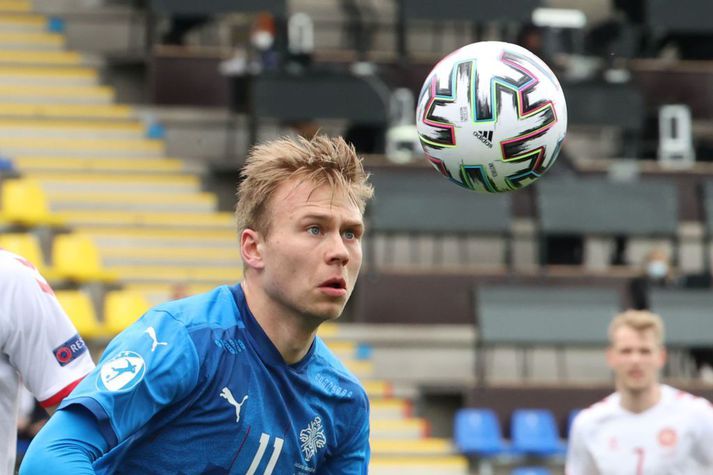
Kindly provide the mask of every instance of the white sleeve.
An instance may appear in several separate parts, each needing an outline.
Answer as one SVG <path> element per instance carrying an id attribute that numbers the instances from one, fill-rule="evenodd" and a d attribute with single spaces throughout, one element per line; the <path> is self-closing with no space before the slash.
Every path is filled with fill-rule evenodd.
<path id="1" fill-rule="evenodd" d="M 570 433 L 566 459 L 565 472 L 566 475 L 599 475 L 599 473 L 592 455 L 587 447 L 585 439 L 586 439 L 582 414 L 580 413 L 574 420 Z"/>
<path id="2" fill-rule="evenodd" d="M 0 352 L 6 354 L 10 363 L 20 374 L 25 385 L 44 406 L 51 406 L 56 404 L 73 389 L 74 385 L 93 369 L 94 365 L 86 345 L 56 299 L 52 290 L 43 277 L 25 261 L 17 257 L 0 261 Z"/>
<path id="3" fill-rule="evenodd" d="M 694 415 L 694 419 L 698 426 L 697 432 L 698 436 L 695 442 L 694 457 L 701 463 L 710 470 L 713 471 L 713 406 L 707 399 L 697 398 L 693 402 L 696 408 Z"/>

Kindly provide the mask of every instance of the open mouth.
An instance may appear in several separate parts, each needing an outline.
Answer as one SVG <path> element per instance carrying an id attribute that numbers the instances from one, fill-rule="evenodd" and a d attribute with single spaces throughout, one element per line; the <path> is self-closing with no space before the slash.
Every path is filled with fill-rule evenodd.
<path id="1" fill-rule="evenodd" d="M 344 279 L 338 278 L 334 278 L 326 281 L 319 286 L 325 288 L 323 287 L 334 289 L 342 290 L 346 290 L 346 282 Z"/>

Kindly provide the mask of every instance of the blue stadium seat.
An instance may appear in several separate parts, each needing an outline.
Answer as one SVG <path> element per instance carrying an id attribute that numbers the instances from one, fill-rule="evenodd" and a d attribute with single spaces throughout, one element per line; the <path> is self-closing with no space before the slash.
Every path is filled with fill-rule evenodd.
<path id="1" fill-rule="evenodd" d="M 565 446 L 560 439 L 555 418 L 551 411 L 544 409 L 518 409 L 513 412 L 511 423 L 512 448 L 514 452 L 528 455 L 541 456 L 552 456 L 563 455 L 565 451 Z"/>
<path id="2" fill-rule="evenodd" d="M 517 467 L 512 470 L 510 475 L 553 475 L 550 469 L 543 467 Z"/>
<path id="3" fill-rule="evenodd" d="M 581 411 L 583 409 L 577 408 L 571 410 L 568 416 L 566 432 L 566 434 L 565 434 L 567 438 L 569 437 L 571 433 L 572 425 L 576 417 Z"/>
<path id="4" fill-rule="evenodd" d="M 454 438 L 456 446 L 461 453 L 470 455 L 489 456 L 496 456 L 505 453 L 507 449 L 497 417 L 493 410 L 482 408 L 465 408 L 460 410 L 455 414 L 454 433 Z"/>

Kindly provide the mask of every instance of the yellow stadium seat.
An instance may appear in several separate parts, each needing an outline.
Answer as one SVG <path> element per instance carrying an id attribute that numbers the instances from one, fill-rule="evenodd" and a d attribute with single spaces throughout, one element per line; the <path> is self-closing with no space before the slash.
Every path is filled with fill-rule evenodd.
<path id="1" fill-rule="evenodd" d="M 80 291 L 74 290 L 62 290 L 54 292 L 60 304 L 68 315 L 82 337 L 86 339 L 92 339 L 101 338 L 106 336 L 106 332 L 98 320 L 92 303 L 88 295 Z"/>
<path id="2" fill-rule="evenodd" d="M 36 235 L 29 233 L 5 233 L 0 235 L 0 248 L 22 256 L 35 266 L 44 277 L 50 281 L 56 281 L 58 276 L 54 270 L 47 266 L 39 241 Z"/>
<path id="3" fill-rule="evenodd" d="M 112 335 L 119 333 L 132 324 L 148 310 L 151 306 L 149 302 L 141 292 L 133 290 L 118 290 L 109 292 L 106 295 L 104 305 L 104 320 L 107 331 Z"/>
<path id="4" fill-rule="evenodd" d="M 5 221 L 27 226 L 50 225 L 60 225 L 64 222 L 51 214 L 46 196 L 39 182 L 29 178 L 7 179 L 3 184 L 1 196 L 2 208 L 0 214 Z"/>
<path id="5" fill-rule="evenodd" d="M 104 282 L 112 282 L 116 280 L 116 274 L 103 268 L 100 254 L 98 249 L 91 237 L 80 233 L 62 234 L 55 237 L 53 241 L 52 253 L 54 268 L 59 276 L 71 280 L 81 282 L 97 281 Z"/>

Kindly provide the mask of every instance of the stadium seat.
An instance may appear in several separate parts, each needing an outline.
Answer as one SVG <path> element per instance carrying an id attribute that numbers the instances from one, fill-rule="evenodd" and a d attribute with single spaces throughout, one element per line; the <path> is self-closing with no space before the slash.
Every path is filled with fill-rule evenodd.
<path id="1" fill-rule="evenodd" d="M 518 467 L 511 470 L 511 475 L 553 475 L 550 469 L 543 467 Z"/>
<path id="2" fill-rule="evenodd" d="M 0 235 L 0 248 L 1 248 L 21 256 L 34 265 L 45 278 L 49 281 L 53 281 L 57 279 L 57 275 L 55 271 L 48 267 L 38 239 L 36 235 L 29 233 L 4 233 Z"/>
<path id="3" fill-rule="evenodd" d="M 71 280 L 81 282 L 97 281 L 104 282 L 111 282 L 117 280 L 114 272 L 104 270 L 99 252 L 91 237 L 78 233 L 72 234 L 61 234 L 54 238 L 52 252 L 54 267 L 60 277 Z"/>
<path id="4" fill-rule="evenodd" d="M 544 457 L 562 455 L 564 451 L 564 445 L 560 440 L 556 422 L 553 414 L 549 410 L 541 409 L 518 409 L 513 412 L 511 423 L 512 448 L 514 452 L 524 454 Z"/>
<path id="5" fill-rule="evenodd" d="M 424 267 L 429 268 L 477 267 L 501 270 L 508 266 L 511 241 L 511 197 L 506 194 L 468 196 L 469 192 L 433 175 L 433 170 L 418 169 L 397 171 L 379 170 L 370 177 L 375 190 L 375 196 L 367 208 L 369 239 L 365 254 L 366 262 L 378 269 Z"/>
<path id="6" fill-rule="evenodd" d="M 51 214 L 46 196 L 39 182 L 33 179 L 25 178 L 4 180 L 1 195 L 2 211 L 1 213 L 3 220 L 29 227 L 44 225 L 62 225 L 62 220 Z"/>
<path id="7" fill-rule="evenodd" d="M 112 335 L 118 334 L 144 314 L 151 306 L 148 301 L 141 292 L 133 290 L 119 290 L 108 292 L 105 297 L 104 306 L 104 321 L 107 331 Z"/>
<path id="8" fill-rule="evenodd" d="M 568 438 L 571 433 L 571 429 L 575 419 L 582 409 L 578 408 L 570 411 L 570 412 L 567 419 L 566 438 L 567 436 Z"/>
<path id="9" fill-rule="evenodd" d="M 456 412 L 454 424 L 454 441 L 457 448 L 461 453 L 469 455 L 492 456 L 501 454 L 506 450 L 506 446 L 497 416 L 493 410 L 481 408 L 464 408 Z"/>
<path id="10" fill-rule="evenodd" d="M 63 308 L 74 324 L 81 336 L 86 339 L 91 339 L 102 338 L 106 336 L 106 332 L 104 328 L 98 320 L 92 303 L 88 295 L 80 291 L 72 290 L 61 290 L 55 292 L 56 297 Z"/>

